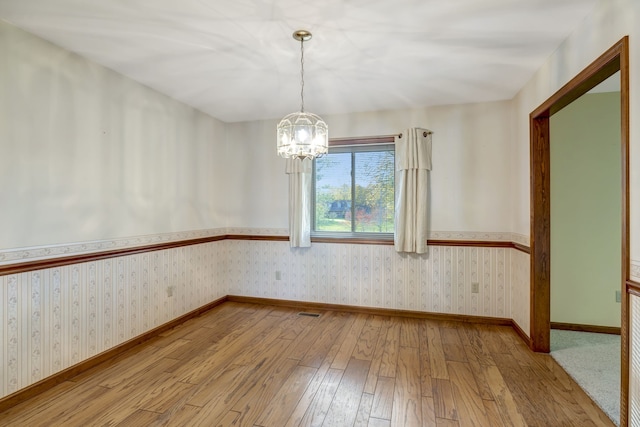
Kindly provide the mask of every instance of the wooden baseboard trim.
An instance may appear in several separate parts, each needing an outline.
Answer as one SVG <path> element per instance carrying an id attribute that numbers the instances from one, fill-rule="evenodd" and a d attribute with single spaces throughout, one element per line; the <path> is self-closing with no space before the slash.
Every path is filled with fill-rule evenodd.
<path id="1" fill-rule="evenodd" d="M 27 387 L 5 397 L 0 400 L 0 413 L 45 391 L 65 381 L 129 350 L 140 344 L 153 338 L 185 322 L 202 314 L 227 301 L 227 296 L 220 298 L 194 310 L 129 340 L 117 346 L 103 352 L 44 379 Z"/>
<path id="2" fill-rule="evenodd" d="M 518 324 L 513 320 L 511 320 L 511 325 L 517 334 L 525 343 L 531 350 L 532 347 L 531 340 L 530 338 Z"/>
<path id="3" fill-rule="evenodd" d="M 613 327 L 590 325 L 576 324 L 555 322 L 551 322 L 551 329 L 585 332 L 586 332 L 621 335 L 621 327 Z"/>
<path id="4" fill-rule="evenodd" d="M 341 311 L 366 314 L 388 316 L 408 317 L 412 318 L 471 323 L 512 326 L 512 319 L 441 313 L 437 313 L 392 309 L 333 304 L 287 300 L 228 295 L 228 301 L 264 305 L 269 305 L 294 308 L 302 310 L 314 310 Z"/>

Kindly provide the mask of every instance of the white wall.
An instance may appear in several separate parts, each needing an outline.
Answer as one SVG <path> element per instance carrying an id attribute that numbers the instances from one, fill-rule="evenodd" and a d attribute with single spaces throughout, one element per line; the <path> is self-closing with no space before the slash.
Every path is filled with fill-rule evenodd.
<path id="1" fill-rule="evenodd" d="M 323 117 L 328 124 L 331 138 L 398 134 L 408 127 L 424 127 L 433 131 L 433 168 L 431 172 L 431 190 L 430 229 L 440 231 L 509 232 L 511 223 L 510 187 L 512 126 L 511 102 L 505 101 L 488 103 L 435 107 L 427 109 L 339 115 Z M 225 213 L 230 227 L 287 228 L 287 200 L 288 182 L 284 170 L 284 161 L 275 155 L 275 132 L 277 120 L 228 124 L 228 163 L 233 166 L 229 176 L 230 184 Z"/>
<path id="2" fill-rule="evenodd" d="M 640 261 L 640 188 L 636 183 L 640 182 L 640 122 L 634 120 L 640 110 L 640 92 L 637 87 L 640 76 L 640 51 L 636 44 L 640 36 L 640 3 L 636 0 L 609 0 L 599 2 L 594 10 L 571 36 L 564 42 L 518 94 L 514 100 L 514 107 L 516 112 L 514 148 L 512 161 L 515 166 L 512 176 L 515 183 L 512 189 L 514 213 L 514 232 L 528 235 L 530 226 L 529 175 L 529 114 L 543 102 L 603 53 L 627 34 L 630 38 L 630 122 L 631 216 L 631 259 Z"/>
<path id="3" fill-rule="evenodd" d="M 220 182 L 224 179 L 225 128 L 223 123 L 107 69 L 12 26 L 0 21 L 0 213 L 0 249 L 107 239 L 130 236 L 213 228 L 225 226 L 218 206 L 222 199 Z"/>
<path id="4" fill-rule="evenodd" d="M 0 238 L 0 264 L 31 259 L 223 234 L 224 221 L 219 208 L 225 175 L 225 128 L 224 124 L 122 76 L 0 21 Z M 0 277 L 0 398 L 27 386 L 228 294 L 225 285 L 225 242 L 211 243 L 108 259 Z M 172 287 L 173 296 L 168 296 L 167 287 Z"/>

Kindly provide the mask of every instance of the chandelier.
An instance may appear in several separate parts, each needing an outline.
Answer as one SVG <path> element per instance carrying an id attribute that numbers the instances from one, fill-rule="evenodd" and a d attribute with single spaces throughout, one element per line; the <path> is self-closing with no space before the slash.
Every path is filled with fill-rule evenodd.
<path id="1" fill-rule="evenodd" d="M 304 42 L 310 40 L 312 35 L 309 31 L 303 30 L 298 30 L 293 33 L 293 38 L 301 42 L 301 107 L 299 112 L 292 113 L 284 117 L 279 123 L 277 127 L 277 152 L 281 157 L 288 158 L 312 159 L 323 155 L 328 152 L 328 128 L 326 123 L 318 115 L 304 111 Z"/>

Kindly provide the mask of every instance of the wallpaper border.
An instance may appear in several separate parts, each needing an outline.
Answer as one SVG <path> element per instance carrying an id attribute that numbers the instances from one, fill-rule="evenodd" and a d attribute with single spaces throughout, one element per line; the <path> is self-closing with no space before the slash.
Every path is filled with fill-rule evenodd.
<path id="1" fill-rule="evenodd" d="M 222 239 L 257 236 L 261 240 L 269 240 L 269 237 L 277 237 L 279 241 L 288 236 L 288 230 L 279 228 L 247 228 L 229 227 L 156 234 L 92 241 L 47 245 L 0 250 L 0 275 L 16 273 L 12 267 L 25 266 L 25 271 L 37 269 L 39 263 L 58 260 L 73 260 L 77 257 L 76 262 L 84 262 L 83 257 L 93 255 L 100 257 L 120 256 L 119 251 L 144 250 L 162 250 L 164 244 L 170 245 L 182 242 L 186 244 L 197 244 L 199 239 L 208 239 L 217 238 Z M 446 241 L 457 241 L 469 243 L 478 242 L 478 246 L 485 246 L 494 242 L 507 244 L 511 243 L 515 249 L 527 252 L 529 239 L 527 236 L 508 232 L 441 231 L 431 231 L 428 238 L 435 241 L 442 240 L 446 246 Z M 34 267 L 29 267 L 28 263 L 34 263 Z"/>
<path id="2" fill-rule="evenodd" d="M 202 238 L 221 236 L 226 235 L 226 229 L 222 228 L 216 228 L 212 229 L 156 234 L 112 239 L 70 243 L 38 246 L 12 249 L 0 250 L 0 266 L 7 265 L 19 262 L 34 261 L 59 257 L 90 254 L 105 251 L 134 248 L 140 246 L 150 245 Z"/>
<path id="3" fill-rule="evenodd" d="M 640 261 L 636 260 L 631 260 L 630 263 L 630 278 L 635 281 L 640 282 Z"/>

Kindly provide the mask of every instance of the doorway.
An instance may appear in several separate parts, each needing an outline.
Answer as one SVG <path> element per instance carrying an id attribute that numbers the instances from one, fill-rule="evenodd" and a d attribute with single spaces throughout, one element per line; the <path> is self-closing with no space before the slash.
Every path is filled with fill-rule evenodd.
<path id="1" fill-rule="evenodd" d="M 550 218 L 550 133 L 549 118 L 615 73 L 620 71 L 621 159 L 622 180 L 621 185 L 622 236 L 621 243 L 622 264 L 620 268 L 621 310 L 621 388 L 620 417 L 621 425 L 627 425 L 627 402 L 629 384 L 628 361 L 629 354 L 628 341 L 628 297 L 626 291 L 626 281 L 629 277 L 629 212 L 628 199 L 629 105 L 629 69 L 628 36 L 617 43 L 530 114 L 531 186 L 531 275 L 530 279 L 531 293 L 531 320 L 530 345 L 533 351 L 549 353 L 550 349 L 550 241 L 551 237 Z"/>

